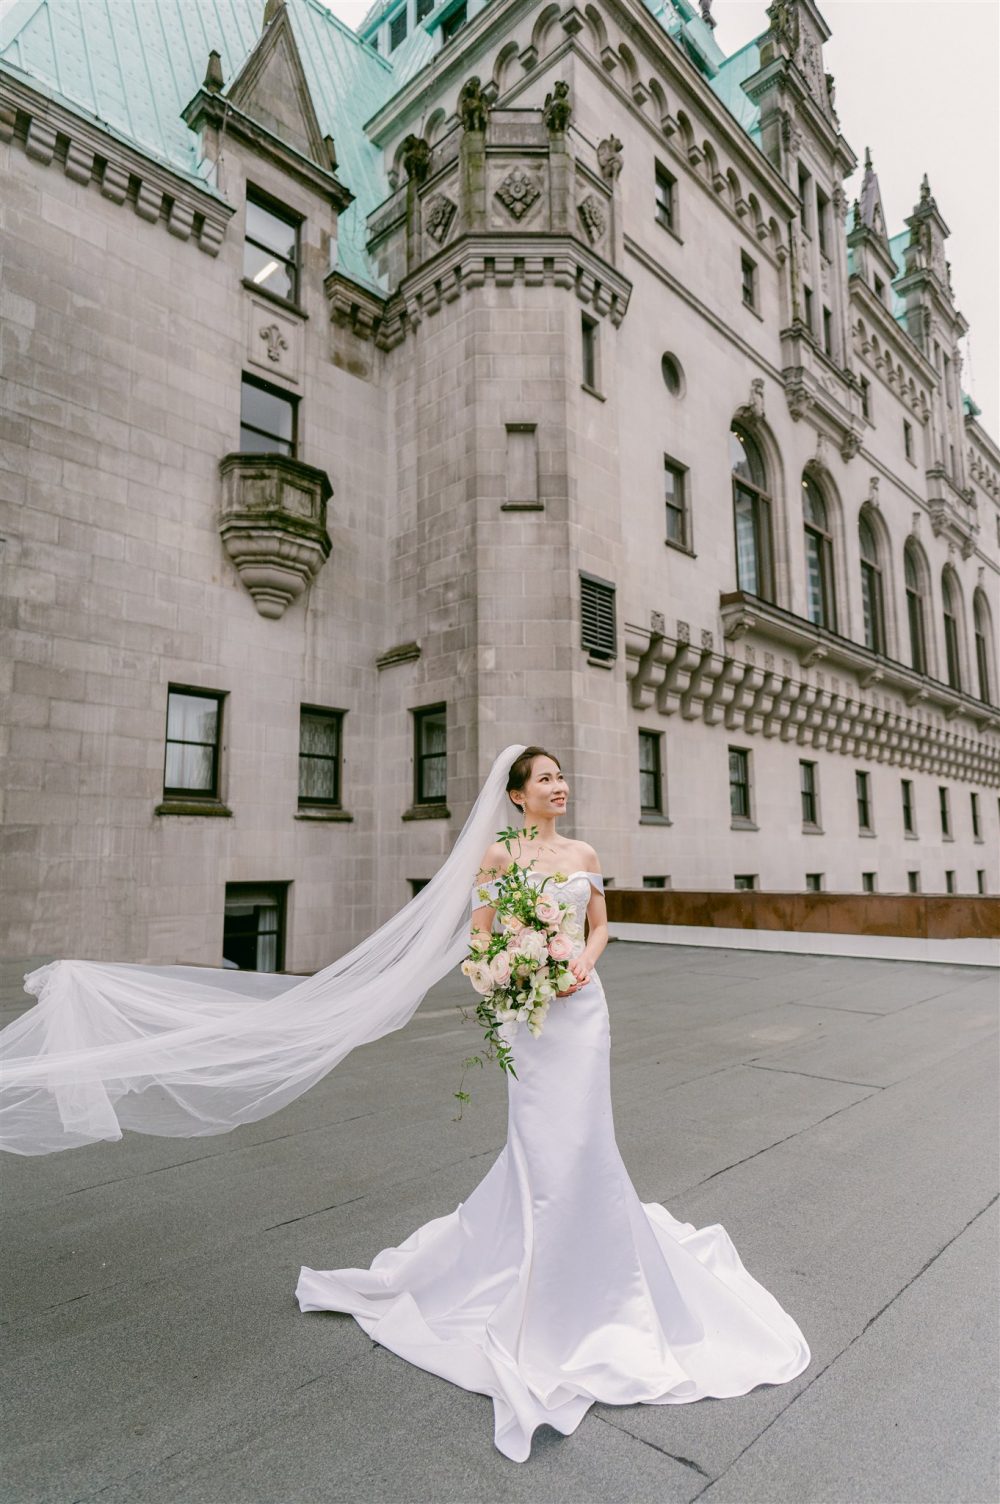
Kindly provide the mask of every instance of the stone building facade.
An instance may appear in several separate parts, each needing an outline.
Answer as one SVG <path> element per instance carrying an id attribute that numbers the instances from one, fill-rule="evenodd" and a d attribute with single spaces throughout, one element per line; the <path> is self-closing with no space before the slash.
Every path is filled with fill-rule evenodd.
<path id="1" fill-rule="evenodd" d="M 996 892 L 1000 761 L 996 626 L 1000 611 L 1000 453 L 960 386 L 963 320 L 952 295 L 943 213 L 925 179 L 901 233 L 891 236 L 870 156 L 856 203 L 842 189 L 856 165 L 822 60 L 828 29 L 812 0 L 775 0 L 754 43 L 727 59 L 714 42 L 710 6 L 677 1 L 386 1 L 354 35 L 314 0 L 189 0 L 177 8 L 22 0 L 0 18 L 4 678 L 3 898 L 8 956 L 73 955 L 315 970 L 359 938 L 436 871 L 499 747 L 538 740 L 559 753 L 573 789 L 573 832 L 593 841 L 618 886 Z"/>

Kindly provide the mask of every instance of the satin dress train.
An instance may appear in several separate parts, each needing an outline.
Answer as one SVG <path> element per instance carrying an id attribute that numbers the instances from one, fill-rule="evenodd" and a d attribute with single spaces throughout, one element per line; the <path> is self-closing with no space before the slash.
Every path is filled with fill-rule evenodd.
<path id="1" fill-rule="evenodd" d="M 415 1365 L 494 1400 L 496 1447 L 514 1462 L 528 1459 L 534 1430 L 544 1423 L 567 1435 L 578 1426 L 592 1402 L 672 1404 L 742 1395 L 761 1384 L 785 1384 L 808 1367 L 811 1352 L 797 1324 L 745 1268 L 723 1226 L 680 1223 L 662 1205 L 640 1203 L 615 1143 L 610 1093 L 608 1013 L 602 983 L 596 974 L 572 997 L 554 1000 L 539 1038 L 519 1028 L 513 1038 L 517 1079 L 509 1079 L 508 1139 L 498 1159 L 466 1201 L 376 1257 L 370 1269 L 302 1270 L 295 1293 L 301 1310 L 348 1311 L 374 1340 Z M 560 887 L 582 923 L 596 875 L 575 873 Z"/>

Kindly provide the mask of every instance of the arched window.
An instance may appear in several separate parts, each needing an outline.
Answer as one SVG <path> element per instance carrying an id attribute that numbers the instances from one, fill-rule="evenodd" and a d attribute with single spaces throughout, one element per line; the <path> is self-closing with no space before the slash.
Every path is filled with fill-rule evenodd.
<path id="1" fill-rule="evenodd" d="M 942 574 L 943 616 L 948 686 L 956 690 L 962 689 L 958 627 L 958 595 L 951 570 L 946 566 Z"/>
<path id="2" fill-rule="evenodd" d="M 979 698 L 986 703 L 993 703 L 991 675 L 991 645 L 994 641 L 992 632 L 991 617 L 988 604 L 982 590 L 977 588 L 973 600 L 973 610 L 977 674 L 979 693 Z"/>
<path id="3" fill-rule="evenodd" d="M 733 496 L 738 588 L 766 600 L 774 600 L 771 528 L 771 501 L 768 493 L 764 466 L 757 444 L 745 430 L 734 424 L 730 436 L 730 451 L 733 479 Z"/>
<path id="4" fill-rule="evenodd" d="M 862 604 L 865 645 L 876 653 L 885 653 L 884 587 L 878 548 L 874 531 L 868 518 L 862 513 L 859 519 L 859 538 L 861 561 Z"/>
<path id="5" fill-rule="evenodd" d="M 806 474 L 802 479 L 808 620 L 817 625 L 836 631 L 836 611 L 834 585 L 833 552 L 827 505 L 815 481 Z"/>
<path id="6" fill-rule="evenodd" d="M 925 607 L 922 583 L 923 572 L 914 544 L 909 540 L 904 549 L 904 573 L 909 632 L 911 665 L 918 673 L 927 674 L 927 665 L 925 625 Z"/>

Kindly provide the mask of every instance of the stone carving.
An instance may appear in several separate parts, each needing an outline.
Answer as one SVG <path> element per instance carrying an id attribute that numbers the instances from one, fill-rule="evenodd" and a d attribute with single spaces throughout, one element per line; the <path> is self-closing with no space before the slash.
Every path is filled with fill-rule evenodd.
<path id="1" fill-rule="evenodd" d="M 541 194 L 541 189 L 536 179 L 519 166 L 515 166 L 501 182 L 496 191 L 496 195 L 515 219 L 519 222 Z"/>
<path id="2" fill-rule="evenodd" d="M 456 112 L 465 131 L 486 132 L 489 109 L 488 102 L 484 96 L 479 76 L 471 76 L 463 85 L 459 94 Z"/>
<path id="3" fill-rule="evenodd" d="M 443 194 L 435 194 L 429 200 L 424 209 L 424 223 L 428 234 L 440 245 L 444 242 L 456 212 L 456 205 Z"/>
<path id="4" fill-rule="evenodd" d="M 876 510 L 880 509 L 879 494 L 879 476 L 871 476 L 869 482 L 869 489 L 865 499 L 867 504 Z"/>
<path id="5" fill-rule="evenodd" d="M 543 108 L 543 120 L 548 130 L 553 133 L 563 132 L 568 128 L 572 114 L 572 106 L 569 95 L 569 85 L 565 81 L 559 80 L 554 83 L 553 90 L 546 97 Z"/>
<path id="6" fill-rule="evenodd" d="M 711 6 L 712 0 L 700 0 L 700 7 L 701 19 L 709 28 L 714 29 L 717 24 L 711 12 Z"/>
<path id="7" fill-rule="evenodd" d="M 578 205 L 578 211 L 589 239 L 593 243 L 600 239 L 606 231 L 606 221 L 603 208 L 599 200 L 594 194 L 590 194 Z"/>
<path id="8" fill-rule="evenodd" d="M 665 633 L 665 618 L 663 613 L 655 610 L 650 612 L 650 630 L 653 635 L 663 636 Z"/>
<path id="9" fill-rule="evenodd" d="M 622 170 L 622 156 L 623 144 L 616 136 L 612 135 L 599 143 L 597 151 L 598 162 L 602 177 L 613 184 Z"/>
<path id="10" fill-rule="evenodd" d="M 803 141 L 802 131 L 795 122 L 790 112 L 786 110 L 782 113 L 781 122 L 782 141 L 787 151 L 794 156 L 798 155 Z"/>
<path id="11" fill-rule="evenodd" d="M 420 184 L 427 178 L 431 161 L 431 147 L 424 138 L 411 133 L 402 142 L 402 162 L 408 178 Z"/>
<path id="12" fill-rule="evenodd" d="M 830 113 L 835 119 L 837 118 L 835 105 L 836 91 L 836 86 L 834 76 L 831 72 L 825 72 L 826 97 Z"/>
<path id="13" fill-rule="evenodd" d="M 797 0 L 773 0 L 766 13 L 771 23 L 771 29 L 780 45 L 793 57 L 797 53 L 799 42 L 799 22 Z"/>
<path id="14" fill-rule="evenodd" d="M 747 410 L 752 417 L 763 420 L 765 413 L 765 385 L 763 377 L 752 378 L 750 389 L 750 395 Z"/>
<path id="15" fill-rule="evenodd" d="M 267 357 L 271 362 L 280 363 L 283 351 L 288 350 L 289 345 L 276 322 L 261 328 L 258 332 L 259 338 L 265 342 L 267 350 Z"/>

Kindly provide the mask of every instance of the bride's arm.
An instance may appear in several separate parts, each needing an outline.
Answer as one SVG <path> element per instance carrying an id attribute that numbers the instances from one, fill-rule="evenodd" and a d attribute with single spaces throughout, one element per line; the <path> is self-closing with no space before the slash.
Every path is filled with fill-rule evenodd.
<path id="1" fill-rule="evenodd" d="M 590 980 L 590 974 L 607 945 L 609 937 L 606 902 L 604 894 L 593 888 L 587 910 L 587 936 L 584 948 L 580 955 L 568 963 L 569 968 L 577 978 L 580 986 L 585 985 Z M 588 848 L 588 859 L 583 870 L 596 873 L 601 873 L 600 863 L 593 848 Z"/>
<path id="2" fill-rule="evenodd" d="M 470 947 L 485 949 L 491 935 L 496 911 L 495 906 L 485 903 L 473 910 L 470 923 Z M 476 879 L 476 884 L 481 886 L 489 883 L 502 873 L 510 861 L 505 849 L 498 843 L 494 843 L 487 851 L 483 858 Z"/>

